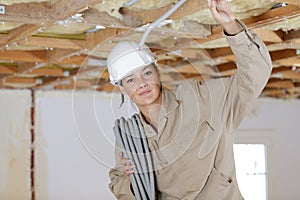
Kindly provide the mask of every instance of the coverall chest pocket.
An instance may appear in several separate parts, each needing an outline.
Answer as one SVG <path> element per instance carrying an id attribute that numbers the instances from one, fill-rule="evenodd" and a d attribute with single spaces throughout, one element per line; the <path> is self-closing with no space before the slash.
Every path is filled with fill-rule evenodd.
<path id="1" fill-rule="evenodd" d="M 217 128 L 211 123 L 207 121 L 204 121 L 203 127 L 200 130 L 199 134 L 202 135 L 202 141 L 200 141 L 199 145 L 198 158 L 201 159 L 205 158 L 208 154 L 212 151 L 219 141 L 221 135 L 221 131 Z"/>

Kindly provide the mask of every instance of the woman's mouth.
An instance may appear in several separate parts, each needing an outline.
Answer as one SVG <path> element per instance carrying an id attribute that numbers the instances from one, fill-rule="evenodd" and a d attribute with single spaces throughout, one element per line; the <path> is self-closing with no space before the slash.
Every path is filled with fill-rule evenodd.
<path id="1" fill-rule="evenodd" d="M 151 90 L 147 90 L 142 92 L 138 95 L 142 96 L 145 96 L 151 92 Z"/>

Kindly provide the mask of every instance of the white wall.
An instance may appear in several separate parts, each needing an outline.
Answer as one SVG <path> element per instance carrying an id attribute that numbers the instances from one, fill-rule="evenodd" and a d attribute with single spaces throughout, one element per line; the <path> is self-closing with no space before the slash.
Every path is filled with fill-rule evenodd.
<path id="1" fill-rule="evenodd" d="M 300 199 L 299 187 L 300 171 L 299 172 L 300 166 L 300 142 L 300 101 L 285 101 L 281 100 L 261 99 L 259 110 L 257 117 L 247 117 L 242 123 L 236 138 L 247 138 L 258 141 L 266 141 L 268 143 L 269 152 L 268 165 L 270 182 L 269 189 L 269 200 L 296 200 Z M 254 136 L 250 136 L 248 135 L 254 132 Z M 255 133 L 261 133 L 261 135 Z"/>
<path id="2" fill-rule="evenodd" d="M 73 98 L 71 93 L 54 92 L 38 94 L 39 100 L 37 103 L 37 108 L 38 112 L 37 116 L 39 125 L 36 130 L 39 136 L 39 143 L 37 151 L 37 157 L 48 157 L 42 162 L 38 163 L 37 181 L 38 185 L 37 190 L 37 199 L 43 199 L 55 200 L 63 198 L 66 199 L 87 199 L 91 200 L 96 199 L 114 199 L 107 186 L 109 182 L 108 175 L 108 169 L 114 164 L 113 151 L 114 140 L 112 129 L 114 119 L 121 114 L 125 114 L 132 113 L 132 109 L 127 110 L 127 104 L 125 103 L 125 110 L 118 113 L 116 107 L 112 107 L 112 102 L 116 103 L 121 98 L 117 97 L 109 98 L 109 96 L 101 94 L 77 93 Z M 300 178 L 300 156 L 298 155 L 300 151 L 300 147 L 299 143 L 300 139 L 298 122 L 300 111 L 300 101 L 289 102 L 272 100 L 262 100 L 259 113 L 257 117 L 246 118 L 239 129 L 238 137 L 242 138 L 252 132 L 263 132 L 267 133 L 263 137 L 269 138 L 272 156 L 270 154 L 269 166 L 272 171 L 269 174 L 271 178 L 277 184 L 271 184 L 269 199 L 276 200 L 293 200 L 300 199 L 298 178 Z M 47 177 L 43 176 L 44 172 L 47 172 Z M 261 137 L 258 135 L 252 134 L 255 137 Z"/>
<path id="3" fill-rule="evenodd" d="M 74 95 L 70 92 L 61 92 L 38 92 L 36 95 L 36 133 L 37 137 L 36 160 L 36 193 L 37 199 L 49 200 L 68 199 L 79 200 L 84 199 L 93 200 L 106 199 L 104 200 L 114 199 L 113 195 L 108 189 L 109 180 L 108 175 L 109 168 L 113 167 L 115 162 L 114 155 L 114 138 L 112 130 L 114 119 L 120 115 L 129 116 L 132 111 L 122 110 L 119 114 L 118 110 L 112 113 L 112 99 L 110 95 L 82 92 L 75 93 Z M 119 102 L 119 96 L 112 98 Z"/>

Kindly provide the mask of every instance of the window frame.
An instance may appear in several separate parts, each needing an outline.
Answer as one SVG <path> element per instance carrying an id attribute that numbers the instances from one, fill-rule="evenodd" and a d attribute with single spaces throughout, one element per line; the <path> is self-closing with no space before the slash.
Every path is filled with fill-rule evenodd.
<path id="1" fill-rule="evenodd" d="M 276 198 L 275 197 L 274 192 L 275 192 L 276 182 L 273 177 L 274 171 L 273 166 L 274 168 L 274 155 L 275 157 L 273 146 L 276 134 L 276 131 L 271 129 L 262 130 L 252 129 L 240 129 L 242 130 L 237 130 L 236 133 L 235 137 L 234 144 L 261 144 L 265 145 L 266 159 L 266 193 L 267 200 Z"/>

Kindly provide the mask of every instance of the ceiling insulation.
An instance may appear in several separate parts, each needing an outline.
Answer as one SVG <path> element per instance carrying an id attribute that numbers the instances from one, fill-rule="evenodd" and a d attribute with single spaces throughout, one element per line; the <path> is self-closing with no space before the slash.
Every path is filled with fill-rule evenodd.
<path id="1" fill-rule="evenodd" d="M 18 27 L 22 25 L 23 25 L 23 23 L 7 22 L 0 22 L 0 32 L 4 32 L 9 31 Z"/>
<path id="2" fill-rule="evenodd" d="M 26 0 L 0 0 L 0 4 L 6 5 L 5 14 L 0 15 L 0 61 L 0 88 L 62 89 L 73 89 L 76 82 L 76 88 L 102 90 L 113 92 L 114 88 L 108 82 L 109 77 L 106 70 L 106 59 L 111 49 L 121 40 L 132 40 L 139 41 L 149 25 L 156 20 L 179 0 L 140 0 L 136 1 L 122 0 L 87 0 L 83 1 L 73 0 Z M 146 40 L 146 44 L 154 51 L 158 58 L 158 63 L 162 66 L 162 76 L 164 83 L 173 86 L 177 84 L 180 79 L 193 77 L 202 81 L 205 74 L 207 79 L 219 76 L 230 76 L 236 74 L 235 58 L 223 34 L 221 27 L 215 22 L 207 6 L 207 0 L 188 0 L 182 7 L 161 23 L 159 27 L 153 29 Z M 296 67 L 300 65 L 300 10 L 299 3 L 289 0 L 287 5 L 277 0 L 227 0 L 236 16 L 240 19 L 266 43 L 271 55 L 274 68 L 268 86 L 264 91 L 262 95 L 280 98 L 285 98 L 293 93 L 293 98 L 300 98 L 300 91 L 295 88 L 300 88 L 300 70 Z M 197 71 L 188 61 L 192 60 L 197 63 L 201 76 Z M 206 52 L 209 59 L 202 56 L 200 52 Z M 55 66 L 55 68 L 40 67 L 45 65 Z M 124 5 L 129 2 L 134 3 L 128 7 Z M 98 74 L 103 71 L 101 78 Z M 177 70 L 177 75 L 172 71 Z M 210 68 L 215 66 L 217 70 Z M 220 73 L 216 73 L 219 69 Z"/>
<path id="3" fill-rule="evenodd" d="M 60 0 L 0 0 L 0 4 L 9 5 L 11 5 L 19 3 L 23 3 L 38 2 L 49 2 L 54 4 L 55 3 L 59 1 Z"/>
<path id="4" fill-rule="evenodd" d="M 86 22 L 82 22 L 74 23 L 65 22 L 63 23 L 59 23 L 55 25 L 51 26 L 43 31 L 43 34 L 79 34 L 87 32 L 87 31 L 92 29 L 96 26 L 90 24 L 84 23 Z"/>
<path id="5" fill-rule="evenodd" d="M 124 7 L 124 3 L 125 4 L 131 1 L 129 0 L 104 0 L 101 4 L 97 4 L 94 8 L 95 8 L 101 12 L 106 12 L 112 16 L 116 17 L 117 18 L 122 19 L 123 17 L 119 12 L 120 8 Z M 175 0 L 142 0 L 137 2 L 131 6 L 130 6 L 127 8 L 133 10 L 137 11 L 144 10 L 149 10 L 159 8 L 165 6 L 178 1 Z"/>
<path id="6" fill-rule="evenodd" d="M 288 19 L 280 22 L 269 25 L 264 27 L 265 29 L 274 30 L 272 31 L 280 30 L 280 29 L 284 31 L 296 30 L 300 29 L 300 17 L 296 17 L 294 18 Z"/>
<path id="7" fill-rule="evenodd" d="M 266 12 L 267 11 L 274 5 L 274 2 L 270 2 L 270 0 L 253 0 L 249 1 L 241 0 L 234 0 L 229 2 L 232 10 L 235 14 L 237 18 L 242 19 L 248 18 L 252 16 L 256 16 Z M 205 24 L 217 24 L 212 15 L 209 9 L 210 8 L 207 8 L 203 9 L 198 12 L 193 13 L 184 17 L 183 20 L 192 20 Z"/>

